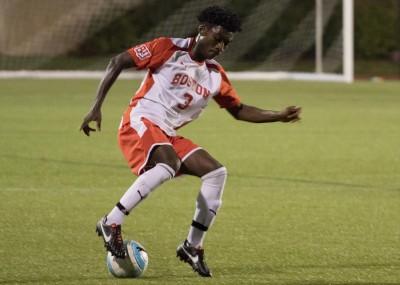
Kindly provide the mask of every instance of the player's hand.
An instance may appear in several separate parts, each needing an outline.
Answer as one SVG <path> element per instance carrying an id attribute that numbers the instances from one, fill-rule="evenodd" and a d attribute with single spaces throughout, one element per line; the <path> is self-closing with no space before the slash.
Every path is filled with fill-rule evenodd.
<path id="1" fill-rule="evenodd" d="M 288 107 L 287 107 L 283 110 L 280 113 L 281 117 L 280 121 L 283 122 L 296 122 L 300 120 L 301 107 L 295 106 L 290 106 Z"/>
<path id="2" fill-rule="evenodd" d="M 92 110 L 84 117 L 83 122 L 81 125 L 80 130 L 84 132 L 86 134 L 84 135 L 90 136 L 90 132 L 93 131 L 100 131 L 101 129 L 101 125 L 102 115 L 100 110 Z M 96 129 L 90 127 L 89 124 L 91 122 L 96 122 Z"/>

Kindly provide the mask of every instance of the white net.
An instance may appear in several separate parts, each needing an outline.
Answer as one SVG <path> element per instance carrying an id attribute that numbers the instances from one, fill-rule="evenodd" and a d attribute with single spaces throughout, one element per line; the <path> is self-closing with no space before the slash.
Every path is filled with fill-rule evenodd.
<path id="1" fill-rule="evenodd" d="M 7 0 L 0 0 L 0 70 L 103 70 L 110 57 L 133 45 L 161 36 L 183 37 L 194 33 L 197 24 L 196 15 L 207 6 L 218 5 L 227 6 L 238 12 L 243 22 L 243 31 L 235 36 L 235 40 L 218 60 L 229 70 L 237 71 L 272 72 L 300 72 L 315 73 L 316 63 L 316 22 L 317 12 L 322 18 L 322 73 L 342 74 L 343 50 L 342 0 L 321 0 L 323 9 L 317 10 L 316 0 L 252 0 L 248 1 L 230 0 L 173 0 L 167 1 L 155 0 Z"/>
<path id="2" fill-rule="evenodd" d="M 141 0 L 116 0 L 110 1 L 82 0 L 71 0 L 67 1 L 57 0 L 1 0 L 0 5 L 0 18 L 3 22 L 0 26 L 0 45 L 1 69 L 46 69 L 47 64 L 52 60 L 59 57 L 64 57 L 68 58 L 68 54 L 75 49 L 93 33 L 110 23 L 111 20 L 123 14 L 127 9 L 131 9 L 140 4 Z M 61 59 L 56 69 L 65 69 Z"/>
<path id="3" fill-rule="evenodd" d="M 291 31 L 285 39 L 269 54 L 264 58 L 262 63 L 256 68 L 260 70 L 276 70 L 276 69 L 288 71 L 293 70 L 299 59 L 311 49 L 315 49 L 315 39 L 316 35 L 315 26 L 316 11 L 313 9 L 308 11 L 306 15 L 297 26 L 295 30 Z M 327 24 L 338 1 L 334 0 L 326 1 L 322 11 L 323 15 L 323 26 Z M 341 57 L 336 54 L 337 59 L 341 59 Z M 314 56 L 308 57 L 314 59 Z"/>

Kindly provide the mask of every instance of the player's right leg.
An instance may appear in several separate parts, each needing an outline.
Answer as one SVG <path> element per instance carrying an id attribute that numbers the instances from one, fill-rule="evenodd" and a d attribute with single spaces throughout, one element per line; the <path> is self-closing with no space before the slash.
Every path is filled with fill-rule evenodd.
<path id="1" fill-rule="evenodd" d="M 119 138 L 120 146 L 134 173 L 139 175 L 135 182 L 129 188 L 108 215 L 100 220 L 97 225 L 96 230 L 100 236 L 102 236 L 107 250 L 117 257 L 124 257 L 126 253 L 123 244 L 123 240 L 121 234 L 121 225 L 126 215 L 127 215 L 156 188 L 166 181 L 174 177 L 180 166 L 180 161 L 167 137 L 157 126 L 146 120 L 142 120 L 144 132 L 138 131 L 128 125 L 124 126 L 120 129 Z"/>
<path id="2" fill-rule="evenodd" d="M 211 228 L 221 204 L 221 200 L 227 174 L 226 168 L 224 167 L 206 151 L 202 149 L 198 149 L 186 155 L 182 162 L 182 166 L 180 170 L 182 173 L 200 177 L 202 181 L 202 185 L 196 203 L 196 209 L 188 235 L 186 240 L 177 247 L 177 257 L 191 266 L 193 270 L 203 277 L 212 277 L 211 271 L 206 263 L 203 244 L 207 231 Z M 183 139 L 175 143 L 175 149 L 179 151 L 181 145 L 185 143 Z"/>

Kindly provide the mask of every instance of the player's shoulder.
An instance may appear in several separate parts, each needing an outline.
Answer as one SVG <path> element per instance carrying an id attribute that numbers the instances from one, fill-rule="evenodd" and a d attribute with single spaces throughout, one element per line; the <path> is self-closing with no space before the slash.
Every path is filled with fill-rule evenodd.
<path id="1" fill-rule="evenodd" d="M 170 41 L 178 48 L 185 50 L 189 50 L 192 46 L 194 43 L 194 38 L 169 38 Z"/>
<path id="2" fill-rule="evenodd" d="M 192 38 L 177 38 L 163 37 L 159 37 L 157 38 L 156 38 L 151 41 L 152 43 L 157 45 L 174 47 L 180 49 L 188 49 L 190 48 L 193 41 Z"/>
<path id="3" fill-rule="evenodd" d="M 179 38 L 163 37 L 159 37 L 152 40 L 153 44 L 166 49 L 168 48 L 172 48 L 182 50 L 188 50 L 190 49 L 193 42 L 193 38 Z"/>
<path id="4" fill-rule="evenodd" d="M 209 59 L 204 62 L 209 70 L 214 71 L 220 73 L 225 73 L 225 71 L 221 64 L 215 60 L 213 59 Z"/>

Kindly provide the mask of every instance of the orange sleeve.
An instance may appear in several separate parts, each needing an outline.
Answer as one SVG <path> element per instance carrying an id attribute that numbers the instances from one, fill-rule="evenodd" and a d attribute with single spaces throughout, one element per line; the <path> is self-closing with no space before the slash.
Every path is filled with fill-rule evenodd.
<path id="1" fill-rule="evenodd" d="M 221 76 L 221 84 L 219 93 L 215 96 L 213 97 L 214 99 L 221 108 L 229 108 L 234 107 L 240 105 L 241 101 L 236 91 L 233 87 L 226 74 L 226 73 L 222 67 L 217 68 L 219 69 Z"/>
<path id="2" fill-rule="evenodd" d="M 169 38 L 161 37 L 148 42 L 129 48 L 128 51 L 138 70 L 148 68 L 154 70 L 161 66 L 164 62 L 168 60 L 173 53 L 178 49 Z"/>

